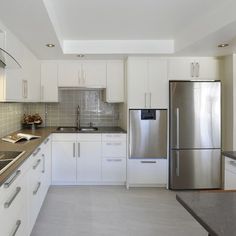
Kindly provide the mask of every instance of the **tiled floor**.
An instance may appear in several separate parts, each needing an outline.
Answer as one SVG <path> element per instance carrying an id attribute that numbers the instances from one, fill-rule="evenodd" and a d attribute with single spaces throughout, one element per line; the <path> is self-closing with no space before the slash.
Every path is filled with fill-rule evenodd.
<path id="1" fill-rule="evenodd" d="M 105 187 L 97 186 L 73 187 L 54 187 L 50 188 L 32 233 L 31 236 L 190 236 L 206 236 L 207 234 L 201 227 L 186 211 L 175 199 L 175 193 L 164 189 L 150 188 L 132 188 L 128 191 L 124 187 L 120 187 L 109 186 Z"/>

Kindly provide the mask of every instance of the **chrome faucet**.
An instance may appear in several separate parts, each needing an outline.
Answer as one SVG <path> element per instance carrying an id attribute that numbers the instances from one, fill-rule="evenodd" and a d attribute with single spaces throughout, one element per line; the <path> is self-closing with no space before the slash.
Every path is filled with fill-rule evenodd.
<path id="1" fill-rule="evenodd" d="M 77 113 L 76 126 L 79 130 L 80 128 L 80 106 L 78 105 L 77 109 Z"/>

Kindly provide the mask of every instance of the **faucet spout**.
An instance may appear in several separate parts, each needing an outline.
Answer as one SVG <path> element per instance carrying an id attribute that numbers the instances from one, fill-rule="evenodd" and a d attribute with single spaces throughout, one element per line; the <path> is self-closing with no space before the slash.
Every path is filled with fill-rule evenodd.
<path id="1" fill-rule="evenodd" d="M 77 110 L 77 114 L 76 125 L 77 129 L 80 129 L 80 107 L 78 104 Z"/>

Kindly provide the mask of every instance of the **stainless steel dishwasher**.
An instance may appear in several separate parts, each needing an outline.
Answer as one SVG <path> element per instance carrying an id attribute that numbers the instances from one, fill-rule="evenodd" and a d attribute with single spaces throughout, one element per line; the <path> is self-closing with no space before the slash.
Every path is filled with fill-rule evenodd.
<path id="1" fill-rule="evenodd" d="M 130 121 L 129 128 L 129 142 L 130 148 L 129 159 L 144 159 L 167 158 L 167 109 L 130 109 L 129 112 L 130 118 L 129 123 Z"/>

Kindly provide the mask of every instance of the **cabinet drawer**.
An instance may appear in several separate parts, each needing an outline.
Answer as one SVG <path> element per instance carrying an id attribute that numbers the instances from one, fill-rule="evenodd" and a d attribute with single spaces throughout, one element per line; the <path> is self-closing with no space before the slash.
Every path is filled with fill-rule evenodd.
<path id="1" fill-rule="evenodd" d="M 225 169 L 230 171 L 236 174 L 236 160 L 226 157 L 225 158 Z"/>
<path id="2" fill-rule="evenodd" d="M 163 185 L 167 183 L 167 160 L 163 159 L 155 160 L 157 159 L 150 159 L 146 160 L 142 159 L 143 160 L 129 160 L 128 165 L 128 180 L 130 184 L 159 184 Z"/>
<path id="3" fill-rule="evenodd" d="M 77 137 L 77 134 L 73 133 L 66 133 L 62 134 L 53 134 L 52 137 L 52 141 L 75 141 Z"/>
<path id="4" fill-rule="evenodd" d="M 101 141 L 101 134 L 78 134 L 78 142 L 83 141 Z"/>
<path id="5" fill-rule="evenodd" d="M 118 141 L 116 140 L 122 141 L 126 141 L 126 134 L 122 133 L 108 133 L 110 134 L 106 133 L 108 134 L 102 134 L 102 141 L 109 141 L 107 142 L 112 141 Z"/>
<path id="6" fill-rule="evenodd" d="M 105 157 L 121 157 L 125 158 L 126 156 L 126 142 L 124 141 L 107 141 L 102 143 L 102 156 Z"/>
<path id="7" fill-rule="evenodd" d="M 122 158 L 103 158 L 102 163 L 102 180 L 106 182 L 125 182 L 126 180 L 126 159 Z"/>

